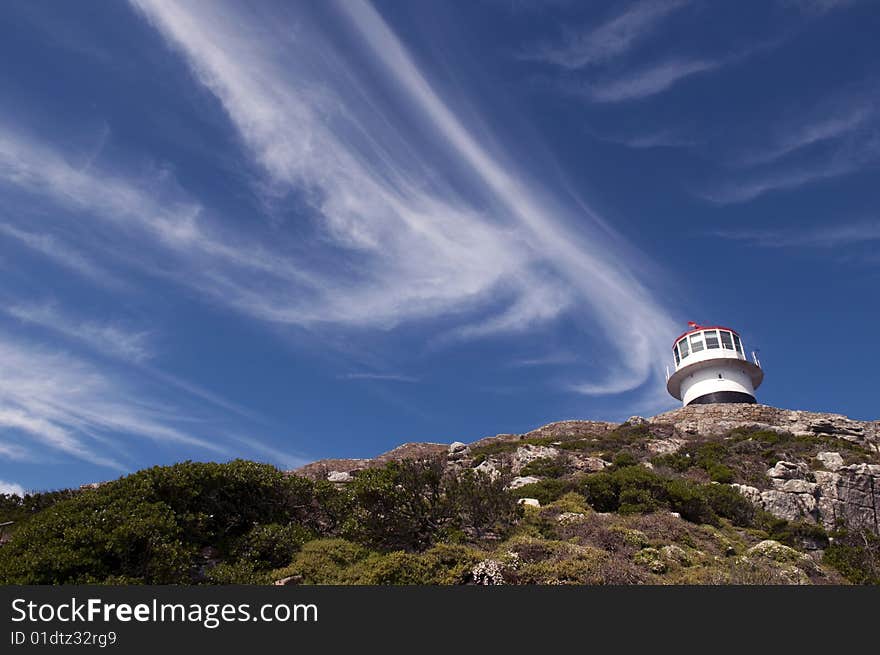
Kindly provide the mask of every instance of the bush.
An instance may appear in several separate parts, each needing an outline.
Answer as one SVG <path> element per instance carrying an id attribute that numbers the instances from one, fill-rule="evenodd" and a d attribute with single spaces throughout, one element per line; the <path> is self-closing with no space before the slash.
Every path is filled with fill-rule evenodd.
<path id="1" fill-rule="evenodd" d="M 566 480 L 555 478 L 550 478 L 534 483 L 525 485 L 511 491 L 514 498 L 535 498 L 543 505 L 549 504 L 560 498 L 567 493 L 577 489 L 579 485 L 577 481 Z"/>
<path id="2" fill-rule="evenodd" d="M 289 564 L 294 554 L 307 542 L 315 538 L 315 534 L 303 526 L 296 524 L 281 525 L 277 524 L 256 525 L 250 532 L 241 539 L 234 550 L 234 555 L 240 560 L 245 560 L 253 565 L 254 569 L 269 569 L 276 568 Z"/>
<path id="3" fill-rule="evenodd" d="M 287 476 L 273 466 L 240 460 L 224 464 L 184 462 L 173 466 L 150 468 L 98 487 L 75 493 L 57 503 L 58 495 L 36 501 L 45 506 L 17 530 L 8 544 L 0 548 L 0 583 L 47 584 L 100 582 L 112 579 L 125 579 L 149 584 L 188 583 L 200 580 L 202 564 L 196 554 L 207 545 L 217 550 L 235 570 L 228 573 L 229 580 L 242 575 L 244 564 L 234 564 L 236 557 L 253 558 L 254 570 L 286 563 L 292 553 L 311 533 L 327 529 L 340 521 L 340 514 L 348 510 L 346 496 L 324 484 Z M 222 568 L 216 575 L 227 575 Z"/>
<path id="4" fill-rule="evenodd" d="M 641 466 L 631 466 L 589 475 L 584 484 L 584 495 L 591 506 L 599 512 L 646 513 L 665 508 L 679 513 L 684 519 L 696 523 L 717 524 L 719 515 L 738 525 L 745 526 L 751 525 L 754 515 L 754 510 L 747 500 L 730 487 L 714 484 L 701 484 L 682 478 L 667 478 Z"/>
<path id="5" fill-rule="evenodd" d="M 859 526 L 849 528 L 841 526 L 831 534 L 833 538 L 829 546 L 824 551 L 823 562 L 835 568 L 848 580 L 856 584 L 880 584 L 880 537 L 867 528 Z"/>
<path id="6" fill-rule="evenodd" d="M 560 477 L 566 473 L 565 459 L 561 457 L 547 457 L 536 459 L 530 462 L 521 470 L 520 475 L 525 476 L 550 477 Z"/>

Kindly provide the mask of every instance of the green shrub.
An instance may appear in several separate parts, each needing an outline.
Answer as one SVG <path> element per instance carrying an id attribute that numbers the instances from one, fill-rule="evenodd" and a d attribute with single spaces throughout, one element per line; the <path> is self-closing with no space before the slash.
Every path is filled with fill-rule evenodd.
<path id="1" fill-rule="evenodd" d="M 705 485 L 681 478 L 666 478 L 642 466 L 631 466 L 594 474 L 587 477 L 584 484 L 584 493 L 587 500 L 594 509 L 601 512 L 646 513 L 663 508 L 678 512 L 684 519 L 696 523 L 717 524 L 720 515 L 740 525 L 749 525 L 752 508 L 734 489 L 720 485 Z"/>
<path id="2" fill-rule="evenodd" d="M 715 484 L 704 487 L 708 503 L 712 511 L 719 516 L 727 519 L 736 526 L 747 527 L 754 525 L 756 511 L 752 503 L 734 488 L 724 484 Z"/>
<path id="3" fill-rule="evenodd" d="M 525 476 L 550 477 L 559 477 L 565 474 L 566 468 L 563 457 L 546 457 L 536 459 L 530 462 L 521 470 L 520 475 Z"/>
<path id="4" fill-rule="evenodd" d="M 880 584 L 880 538 L 867 529 L 851 530 L 841 529 L 832 534 L 834 539 L 824 552 L 823 557 L 823 563 L 833 567 L 848 580 L 855 584 Z"/>
<path id="5" fill-rule="evenodd" d="M 234 550 L 234 555 L 240 560 L 248 561 L 257 569 L 266 569 L 277 568 L 288 564 L 295 553 L 308 541 L 315 538 L 315 533 L 298 524 L 265 524 L 256 526 L 239 541 Z"/>
<path id="6" fill-rule="evenodd" d="M 555 478 L 549 478 L 535 483 L 524 485 L 510 492 L 516 498 L 535 498 L 543 505 L 548 504 L 560 498 L 567 493 L 577 489 L 578 483 L 574 481 Z"/>
<path id="7" fill-rule="evenodd" d="M 635 466 L 639 464 L 639 461 L 636 456 L 631 453 L 626 451 L 621 451 L 613 456 L 612 463 L 615 467 L 620 468 L 631 466 Z"/>

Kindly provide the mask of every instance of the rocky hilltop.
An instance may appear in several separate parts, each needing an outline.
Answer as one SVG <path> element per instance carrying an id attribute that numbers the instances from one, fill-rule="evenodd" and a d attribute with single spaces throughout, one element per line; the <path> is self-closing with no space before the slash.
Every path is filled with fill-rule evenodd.
<path id="1" fill-rule="evenodd" d="M 600 471 L 614 464 L 605 437 L 618 433 L 621 428 L 640 428 L 639 437 L 628 441 L 625 451 L 635 456 L 641 465 L 654 469 L 658 455 L 673 462 L 676 454 L 718 442 L 728 446 L 724 459 L 741 460 L 716 463 L 731 472 L 715 482 L 729 484 L 758 508 L 784 520 L 813 522 L 829 530 L 842 521 L 880 532 L 880 421 L 858 421 L 839 414 L 782 409 L 758 404 L 706 404 L 680 408 L 648 418 L 634 416 L 621 424 L 601 421 L 571 420 L 555 422 L 522 434 L 498 434 L 469 443 L 407 443 L 371 459 L 328 459 L 311 463 L 289 473 L 343 484 L 351 481 L 358 470 L 383 466 L 389 462 L 443 456 L 451 469 L 472 468 L 495 475 L 510 473 L 509 489 L 525 489 L 551 476 L 522 475 L 533 461 L 554 461 L 552 473 L 586 473 Z M 758 453 L 749 443 L 749 433 L 778 433 L 776 444 L 760 443 Z M 712 475 L 698 468 L 694 476 Z M 685 460 L 693 454 L 685 452 Z"/>
<path id="2" fill-rule="evenodd" d="M 880 584 L 880 421 L 855 421 L 841 415 L 788 410 L 759 405 L 716 404 L 687 407 L 648 418 L 634 416 L 621 423 L 575 420 L 555 422 L 521 434 L 497 434 L 466 443 L 408 443 L 374 458 L 321 460 L 291 472 L 253 461 L 189 462 L 149 468 L 102 484 L 19 497 L 0 495 L 0 584 L 542 584 Z"/>

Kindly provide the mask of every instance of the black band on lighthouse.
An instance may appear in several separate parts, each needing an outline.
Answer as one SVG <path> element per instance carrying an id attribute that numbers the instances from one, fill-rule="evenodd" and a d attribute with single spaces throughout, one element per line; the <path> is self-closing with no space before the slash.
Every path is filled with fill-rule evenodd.
<path id="1" fill-rule="evenodd" d="M 721 403 L 739 403 L 756 404 L 756 400 L 754 396 L 746 393 L 735 391 L 719 391 L 700 396 L 690 401 L 687 405 L 698 404 Z"/>

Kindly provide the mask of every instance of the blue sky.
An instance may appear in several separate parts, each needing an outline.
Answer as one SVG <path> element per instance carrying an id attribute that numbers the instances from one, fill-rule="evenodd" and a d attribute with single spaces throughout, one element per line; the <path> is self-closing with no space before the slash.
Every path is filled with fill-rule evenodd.
<path id="1" fill-rule="evenodd" d="M 663 381 L 673 339 L 690 320 L 740 329 L 747 349 L 759 349 L 767 377 L 757 396 L 767 405 L 879 417 L 880 206 L 880 4 L 835 0 L 715 3 L 687 0 L 585 3 L 557 1 L 249 3 L 148 1 L 63 3 L 28 0 L 3 4 L 0 42 L 0 488 L 15 491 L 76 485 L 174 461 L 252 458 L 289 468 L 320 457 L 367 457 L 411 440 L 466 441 L 570 418 L 618 420 L 672 409 Z"/>

